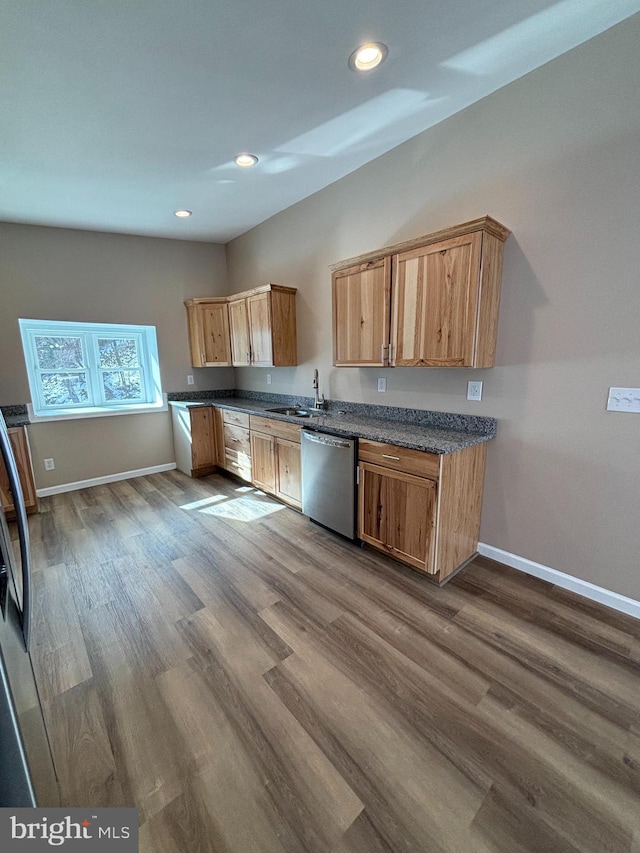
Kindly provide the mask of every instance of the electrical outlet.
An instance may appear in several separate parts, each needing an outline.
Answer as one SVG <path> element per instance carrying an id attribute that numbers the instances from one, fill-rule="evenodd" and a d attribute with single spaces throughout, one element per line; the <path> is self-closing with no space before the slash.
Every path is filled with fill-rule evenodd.
<path id="1" fill-rule="evenodd" d="M 640 388 L 630 388 L 610 387 L 607 405 L 607 411 L 630 412 L 640 413 Z"/>
<path id="2" fill-rule="evenodd" d="M 47 458 L 43 460 L 44 464 L 44 469 L 47 471 L 51 471 L 55 469 L 55 465 L 54 460 L 53 458 Z"/>
<path id="3" fill-rule="evenodd" d="M 191 386 L 194 385 L 194 376 L 192 375 L 187 375 L 187 385 Z"/>
<path id="4" fill-rule="evenodd" d="M 380 392 L 386 392 L 387 388 L 387 379 L 383 377 L 379 377 L 377 381 L 377 391 Z"/>
<path id="5" fill-rule="evenodd" d="M 271 385 L 272 381 L 272 378 L 271 374 L 267 374 L 266 380 L 268 385 Z"/>
<path id="6" fill-rule="evenodd" d="M 480 401 L 482 398 L 482 391 L 483 381 L 469 381 L 468 384 L 467 399 L 469 400 Z"/>

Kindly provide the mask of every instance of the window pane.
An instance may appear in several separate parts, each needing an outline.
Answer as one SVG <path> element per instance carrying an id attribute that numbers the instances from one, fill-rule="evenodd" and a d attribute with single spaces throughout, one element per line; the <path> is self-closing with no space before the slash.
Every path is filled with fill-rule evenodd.
<path id="1" fill-rule="evenodd" d="M 82 339 L 78 337 L 48 336 L 35 336 L 35 343 L 39 368 L 47 370 L 59 370 L 79 368 L 85 367 L 82 348 Z"/>
<path id="2" fill-rule="evenodd" d="M 139 370 L 120 370 L 116 371 L 107 371 L 103 372 L 102 376 L 105 398 L 106 401 L 113 401 L 117 400 L 128 401 L 137 401 L 142 400 L 142 387 L 141 374 Z"/>
<path id="3" fill-rule="evenodd" d="M 100 368 L 131 368 L 140 366 L 137 343 L 136 338 L 98 338 L 99 364 Z"/>
<path id="4" fill-rule="evenodd" d="M 88 389 L 87 374 L 83 372 L 75 373 L 45 373 L 41 374 L 41 386 L 45 405 L 55 407 L 73 404 L 87 403 L 89 399 Z"/>

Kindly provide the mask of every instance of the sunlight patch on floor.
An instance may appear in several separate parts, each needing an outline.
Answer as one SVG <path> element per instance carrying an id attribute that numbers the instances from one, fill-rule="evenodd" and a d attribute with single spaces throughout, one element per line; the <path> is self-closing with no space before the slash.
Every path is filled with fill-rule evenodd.
<path id="1" fill-rule="evenodd" d="M 181 509 L 189 511 L 196 511 L 211 516 L 241 521 L 254 521 L 272 514 L 286 508 L 283 504 L 276 504 L 251 486 L 240 486 L 236 490 L 238 497 L 231 497 L 221 494 L 214 495 L 200 500 L 181 505 Z"/>

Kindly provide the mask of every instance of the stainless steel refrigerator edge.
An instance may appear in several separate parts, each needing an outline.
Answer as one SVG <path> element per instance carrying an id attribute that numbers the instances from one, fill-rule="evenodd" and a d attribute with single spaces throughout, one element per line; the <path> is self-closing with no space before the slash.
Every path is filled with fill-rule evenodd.
<path id="1" fill-rule="evenodd" d="M 14 503 L 18 536 L 17 547 L 14 547 L 4 510 L 0 507 L 0 807 L 59 806 L 59 791 L 30 654 L 32 602 L 31 569 L 28 526 L 22 491 L 15 459 L 4 419 L 0 412 L 0 461 L 5 466 Z"/>
<path id="2" fill-rule="evenodd" d="M 322 433 L 303 429 L 301 433 L 302 483 L 302 512 L 316 522 L 353 540 L 356 535 L 356 439 Z"/>

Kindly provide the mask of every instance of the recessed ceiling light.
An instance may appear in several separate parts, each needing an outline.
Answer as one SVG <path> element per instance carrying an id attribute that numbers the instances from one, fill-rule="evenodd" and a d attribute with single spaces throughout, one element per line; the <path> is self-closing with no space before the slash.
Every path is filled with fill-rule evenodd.
<path id="1" fill-rule="evenodd" d="M 190 217 L 192 215 L 192 211 L 191 210 L 183 209 L 179 209 L 174 211 L 174 215 L 177 217 L 182 218 Z"/>
<path id="2" fill-rule="evenodd" d="M 241 167 L 250 167 L 254 165 L 258 162 L 258 158 L 254 155 L 246 153 L 242 153 L 237 155 L 234 159 L 236 164 Z"/>
<path id="3" fill-rule="evenodd" d="M 352 53 L 349 59 L 349 65 L 353 70 L 366 71 L 370 70 L 378 66 L 386 59 L 388 52 L 388 48 L 383 43 L 368 43 L 361 46 Z"/>

